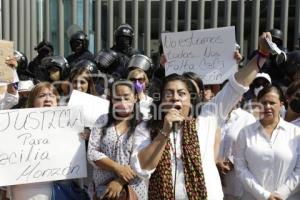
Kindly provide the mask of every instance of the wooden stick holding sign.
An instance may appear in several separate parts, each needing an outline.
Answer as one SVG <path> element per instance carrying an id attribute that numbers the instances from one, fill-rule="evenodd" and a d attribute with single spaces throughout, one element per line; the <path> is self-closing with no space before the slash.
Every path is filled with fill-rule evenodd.
<path id="1" fill-rule="evenodd" d="M 194 72 L 200 76 L 205 84 L 219 84 L 226 80 L 232 74 L 237 71 L 236 61 L 234 60 L 235 40 L 235 27 L 225 27 L 223 28 L 219 28 L 170 33 L 163 33 L 161 35 L 164 53 L 167 60 L 165 67 L 167 75 L 174 73 L 181 74 L 185 72 Z"/>
<path id="2" fill-rule="evenodd" d="M 14 47 L 13 46 L 13 42 L 10 41 L 0 40 L 0 82 L 12 83 L 14 80 L 14 75 L 13 71 L 10 67 L 5 64 L 6 59 L 13 56 Z"/>

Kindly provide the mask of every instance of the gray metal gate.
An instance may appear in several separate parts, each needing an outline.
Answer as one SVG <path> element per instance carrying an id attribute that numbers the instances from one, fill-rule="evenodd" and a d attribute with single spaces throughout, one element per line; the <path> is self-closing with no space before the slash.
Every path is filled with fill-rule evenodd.
<path id="1" fill-rule="evenodd" d="M 299 13 L 300 9 L 300 0 L 294 0 L 184 0 L 66 0 L 0 0 L 0 38 L 14 41 L 16 49 L 22 51 L 30 58 L 35 57 L 34 47 L 44 38 L 53 43 L 57 54 L 64 55 L 70 51 L 68 46 L 67 29 L 71 24 L 77 24 L 81 21 L 80 27 L 91 36 L 90 39 L 91 50 L 97 52 L 103 48 L 112 46 L 113 42 L 113 30 L 121 23 L 127 22 L 132 25 L 135 31 L 135 35 L 134 46 L 143 51 L 146 55 L 150 56 L 156 47 L 159 36 L 162 31 L 177 31 L 190 30 L 226 26 L 232 25 L 236 27 L 236 39 L 244 53 L 251 51 L 257 48 L 257 40 L 260 32 L 274 27 L 282 30 L 284 34 L 284 46 L 292 48 L 298 45 L 297 39 L 300 27 Z"/>

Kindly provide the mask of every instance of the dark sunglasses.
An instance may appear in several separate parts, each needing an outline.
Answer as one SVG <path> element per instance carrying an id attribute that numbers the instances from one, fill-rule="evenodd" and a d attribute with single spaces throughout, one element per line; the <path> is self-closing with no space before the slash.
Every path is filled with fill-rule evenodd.
<path id="1" fill-rule="evenodd" d="M 253 85 L 254 88 L 257 88 L 261 86 L 266 87 L 271 84 L 268 82 L 254 82 Z"/>
<path id="2" fill-rule="evenodd" d="M 144 82 L 145 80 L 145 78 L 130 78 L 130 81 L 135 82 L 135 81 Z"/>

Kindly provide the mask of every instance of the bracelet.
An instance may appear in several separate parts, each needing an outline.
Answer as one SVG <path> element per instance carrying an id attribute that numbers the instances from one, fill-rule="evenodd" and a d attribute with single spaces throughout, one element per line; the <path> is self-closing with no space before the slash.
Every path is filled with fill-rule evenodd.
<path id="1" fill-rule="evenodd" d="M 163 135 L 165 138 L 169 138 L 169 134 L 168 134 L 164 131 L 160 129 L 159 132 L 159 134 Z"/>
<path id="2" fill-rule="evenodd" d="M 258 51 L 258 53 L 261 57 L 266 58 L 268 58 L 270 54 L 269 52 L 265 53 L 260 51 Z"/>

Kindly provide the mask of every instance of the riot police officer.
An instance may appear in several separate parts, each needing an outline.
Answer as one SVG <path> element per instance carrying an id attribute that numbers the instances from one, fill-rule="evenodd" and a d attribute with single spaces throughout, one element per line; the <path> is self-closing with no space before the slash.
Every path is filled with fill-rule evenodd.
<path id="1" fill-rule="evenodd" d="M 59 105 L 67 105 L 68 99 L 70 95 L 70 84 L 67 80 L 69 75 L 70 69 L 69 65 L 67 61 L 64 57 L 60 56 L 51 56 L 47 57 L 42 60 L 42 64 L 43 68 L 47 71 L 48 77 L 48 81 L 54 85 L 60 95 Z"/>
<path id="2" fill-rule="evenodd" d="M 36 80 L 41 81 L 47 81 L 48 79 L 48 75 L 46 70 L 41 66 L 41 62 L 45 57 L 52 56 L 54 51 L 53 46 L 50 42 L 43 40 L 35 47 L 35 51 L 39 52 L 38 53 L 38 55 L 29 63 L 28 68 L 29 72 L 33 74 Z"/>
<path id="3" fill-rule="evenodd" d="M 77 62 L 84 59 L 93 61 L 94 56 L 88 49 L 89 41 L 87 35 L 82 31 L 78 31 L 71 35 L 70 40 L 71 41 L 69 41 L 71 49 L 73 52 L 72 54 L 66 57 L 66 58 L 68 62 L 71 67 Z"/>
<path id="4" fill-rule="evenodd" d="M 67 61 L 64 57 L 60 56 L 50 56 L 45 58 L 44 58 L 41 63 L 44 69 L 46 69 L 46 70 L 48 74 L 48 80 L 46 81 L 52 82 L 66 80 L 68 75 L 69 69 L 69 65 Z"/>
<path id="5" fill-rule="evenodd" d="M 98 53 L 95 58 L 95 61 L 99 70 L 102 72 L 112 75 L 115 79 L 122 78 L 126 78 L 128 73 L 127 66 L 131 56 L 135 54 L 138 54 L 140 52 L 138 50 L 133 48 L 132 44 L 134 37 L 133 28 L 128 24 L 122 24 L 115 30 L 114 34 L 115 44 L 108 50 L 103 50 Z"/>

